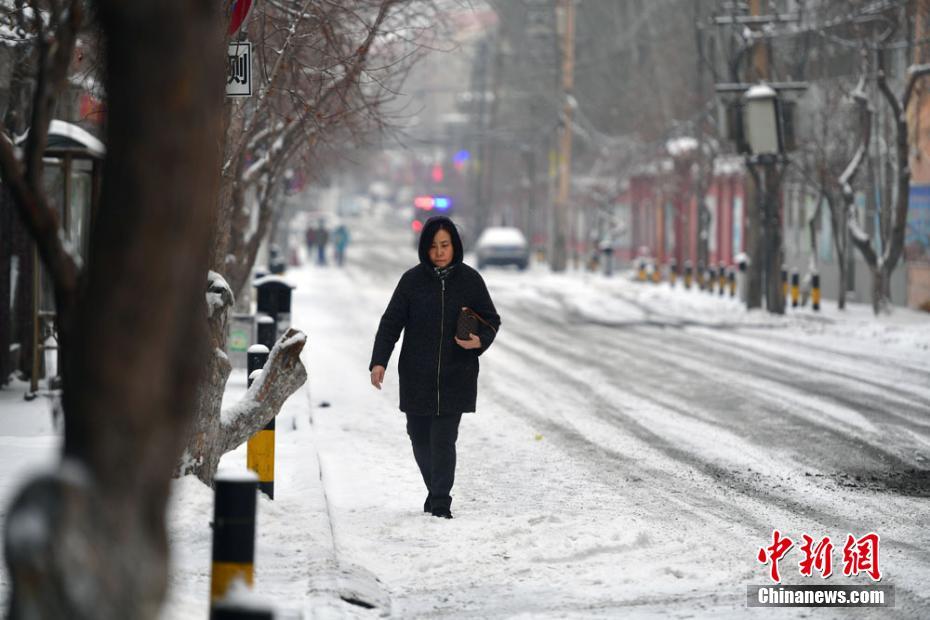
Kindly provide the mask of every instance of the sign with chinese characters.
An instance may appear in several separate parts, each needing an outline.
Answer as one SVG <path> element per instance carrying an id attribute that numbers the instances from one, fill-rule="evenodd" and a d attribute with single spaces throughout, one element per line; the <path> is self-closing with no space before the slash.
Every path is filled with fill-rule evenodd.
<path id="1" fill-rule="evenodd" d="M 252 47 L 249 41 L 233 41 L 228 44 L 227 63 L 226 96 L 231 97 L 250 97 L 252 93 L 252 73 L 251 69 L 252 59 Z"/>

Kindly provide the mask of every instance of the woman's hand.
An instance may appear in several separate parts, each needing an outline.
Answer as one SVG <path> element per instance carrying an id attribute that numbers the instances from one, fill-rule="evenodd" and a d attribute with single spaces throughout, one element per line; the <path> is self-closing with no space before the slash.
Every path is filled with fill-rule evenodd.
<path id="1" fill-rule="evenodd" d="M 371 382 L 374 387 L 380 390 L 384 379 L 385 367 L 377 365 L 372 368 L 371 373 Z"/>
<path id="2" fill-rule="evenodd" d="M 469 340 L 462 340 L 455 336 L 455 342 L 461 347 L 465 349 L 476 349 L 481 348 L 482 344 L 480 338 L 475 334 L 469 334 Z"/>

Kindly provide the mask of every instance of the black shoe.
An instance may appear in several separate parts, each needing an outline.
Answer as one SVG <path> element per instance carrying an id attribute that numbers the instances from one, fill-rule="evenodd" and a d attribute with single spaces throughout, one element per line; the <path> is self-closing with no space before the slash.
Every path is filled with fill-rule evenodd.
<path id="1" fill-rule="evenodd" d="M 424 513 L 431 513 L 431 505 L 430 498 L 428 495 L 424 503 L 423 510 Z"/>
<path id="2" fill-rule="evenodd" d="M 437 517 L 448 519 L 453 519 L 453 516 L 449 508 L 439 508 L 431 510 L 432 516 Z"/>

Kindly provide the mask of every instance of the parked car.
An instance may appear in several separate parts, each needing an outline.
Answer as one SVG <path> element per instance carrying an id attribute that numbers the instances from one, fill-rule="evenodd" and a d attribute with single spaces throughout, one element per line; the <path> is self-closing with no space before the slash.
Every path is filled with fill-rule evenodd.
<path id="1" fill-rule="evenodd" d="M 478 268 L 482 269 L 488 265 L 516 265 L 521 271 L 528 266 L 530 252 L 528 243 L 522 232 L 518 228 L 510 227 L 489 227 L 482 232 L 475 246 Z"/>

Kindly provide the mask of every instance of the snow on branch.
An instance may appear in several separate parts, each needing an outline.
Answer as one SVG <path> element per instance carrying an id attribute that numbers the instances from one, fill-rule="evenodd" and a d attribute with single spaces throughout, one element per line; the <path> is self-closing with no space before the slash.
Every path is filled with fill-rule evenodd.
<path id="1" fill-rule="evenodd" d="M 222 411 L 220 435 L 221 454 L 234 449 L 267 424 L 280 410 L 284 402 L 306 382 L 308 372 L 299 358 L 308 338 L 304 333 L 291 328 L 276 342 L 261 373 L 240 401 Z"/>
<path id="2" fill-rule="evenodd" d="M 869 236 L 861 227 L 855 217 L 853 209 L 848 212 L 847 225 L 850 234 L 850 238 L 862 254 L 868 265 L 874 268 L 879 266 L 879 258 L 871 244 Z"/>
<path id="3" fill-rule="evenodd" d="M 223 311 L 234 304 L 234 294 L 226 280 L 219 274 L 211 270 L 208 273 L 208 285 L 206 295 L 208 314 L 208 318 L 213 318 L 219 312 Z"/>

